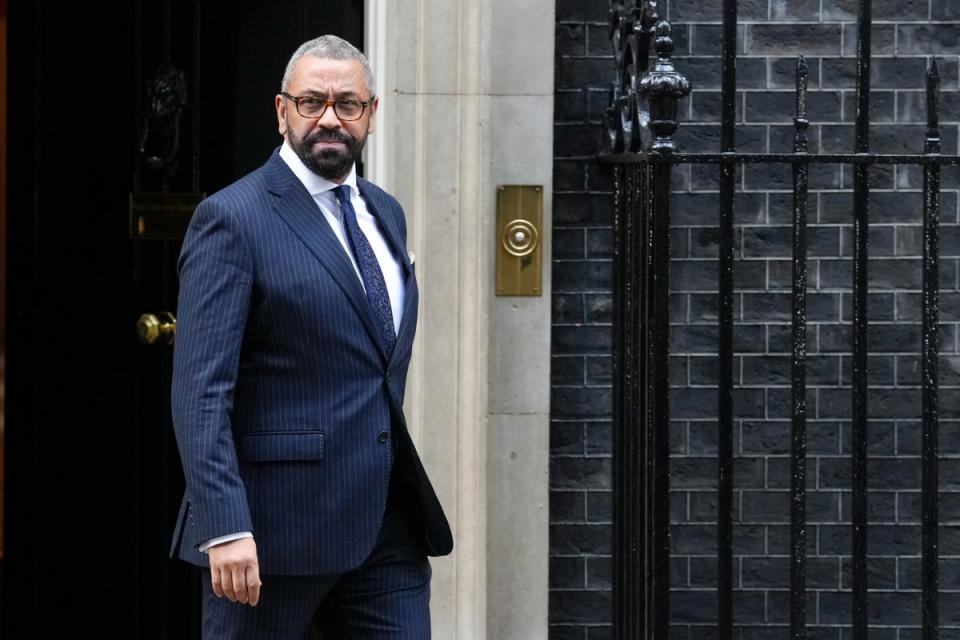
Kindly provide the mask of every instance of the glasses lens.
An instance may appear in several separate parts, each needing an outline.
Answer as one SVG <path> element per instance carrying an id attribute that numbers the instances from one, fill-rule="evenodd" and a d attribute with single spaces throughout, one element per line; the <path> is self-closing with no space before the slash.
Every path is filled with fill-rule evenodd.
<path id="1" fill-rule="evenodd" d="M 335 109 L 339 118 L 347 120 L 351 120 L 359 118 L 364 108 L 361 102 L 354 100 L 343 100 L 335 102 Z"/>
<path id="2" fill-rule="evenodd" d="M 297 104 L 298 110 L 301 116 L 308 117 L 319 117 L 325 109 L 325 101 L 311 98 L 301 98 Z"/>

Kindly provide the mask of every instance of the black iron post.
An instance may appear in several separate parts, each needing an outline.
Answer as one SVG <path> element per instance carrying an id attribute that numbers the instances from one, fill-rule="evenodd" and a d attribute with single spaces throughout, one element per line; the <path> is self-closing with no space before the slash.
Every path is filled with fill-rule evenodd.
<path id="1" fill-rule="evenodd" d="M 655 1 L 636 6 L 614 1 L 611 6 L 611 34 L 616 52 L 618 74 L 608 112 L 608 133 L 612 151 L 622 153 L 614 158 L 615 332 L 614 363 L 614 637 L 623 640 L 667 640 L 669 629 L 669 399 L 668 394 L 670 185 L 678 100 L 690 91 L 689 81 L 675 70 L 672 61 L 673 42 L 669 23 L 658 18 Z M 651 39 L 657 56 L 652 68 L 646 68 Z"/>

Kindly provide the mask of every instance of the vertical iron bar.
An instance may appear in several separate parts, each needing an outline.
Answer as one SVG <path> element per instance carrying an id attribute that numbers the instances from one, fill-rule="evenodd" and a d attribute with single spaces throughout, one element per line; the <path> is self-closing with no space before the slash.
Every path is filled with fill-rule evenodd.
<path id="1" fill-rule="evenodd" d="M 852 455 L 851 464 L 852 486 L 853 640 L 867 640 L 867 590 L 868 586 L 867 563 L 867 452 L 868 378 L 867 360 L 868 224 L 869 173 L 867 165 L 857 164 L 854 170 L 853 219 L 854 251 L 853 278 L 853 335 L 852 344 L 853 360 L 852 383 Z M 856 100 L 856 153 L 869 152 L 871 37 L 871 0 L 859 0 L 858 25 Z"/>
<path id="2" fill-rule="evenodd" d="M 617 507 L 614 514 L 615 526 L 617 596 L 615 624 L 620 638 L 636 637 L 643 611 L 635 604 L 643 598 L 643 567 L 644 535 L 642 519 L 643 490 L 642 465 L 637 463 L 642 457 L 643 417 L 643 400 L 638 394 L 643 373 L 638 340 L 641 333 L 638 278 L 642 278 L 643 265 L 637 258 L 637 225 L 641 222 L 636 213 L 638 197 L 635 166 L 617 164 L 614 169 L 614 194 L 615 274 L 616 282 L 615 297 L 616 315 L 614 360 L 615 374 L 614 424 Z"/>
<path id="3" fill-rule="evenodd" d="M 723 163 L 720 172 L 719 233 L 719 299 L 718 480 L 718 640 L 733 640 L 733 561 L 732 546 L 733 524 L 733 290 L 734 193 L 736 165 L 732 163 Z M 721 151 L 726 152 L 735 150 L 736 82 L 736 54 L 737 0 L 723 0 L 723 17 Z"/>
<path id="4" fill-rule="evenodd" d="M 626 564 L 631 544 L 628 523 L 630 519 L 627 513 L 630 502 L 626 499 L 627 449 L 629 445 L 624 418 L 627 414 L 624 381 L 626 373 L 625 350 L 625 284 L 624 231 L 625 165 L 617 164 L 613 166 L 614 215 L 613 222 L 614 248 L 614 288 L 613 369 L 614 382 L 613 389 L 613 466 L 615 504 L 614 515 L 614 551 L 616 558 L 614 565 L 614 615 L 613 624 L 615 637 L 623 637 L 629 626 L 625 621 L 626 612 L 625 601 L 629 595 L 626 581 L 629 574 Z"/>
<path id="5" fill-rule="evenodd" d="M 793 357 L 792 362 L 791 540 L 791 577 L 790 640 L 804 640 L 806 616 L 805 579 L 806 559 L 806 339 L 807 251 L 807 221 L 808 163 L 796 161 L 793 165 L 793 189 L 794 193 L 793 224 L 792 336 Z M 802 56 L 797 65 L 796 107 L 794 153 L 800 155 L 808 152 L 808 122 L 806 115 L 808 68 L 805 60 Z"/>
<path id="6" fill-rule="evenodd" d="M 923 428 L 922 457 L 922 603 L 922 637 L 926 640 L 938 639 L 938 396 L 938 322 L 939 256 L 940 166 L 935 164 L 924 165 L 923 191 L 924 195 L 923 224 L 922 358 L 921 363 Z M 938 124 L 938 108 L 940 88 L 940 77 L 937 62 L 933 59 L 927 77 L 927 128 L 924 154 L 935 155 L 940 153 L 940 136 Z"/>
<path id="7" fill-rule="evenodd" d="M 654 479 L 655 461 L 653 457 L 654 439 L 655 408 L 650 391 L 651 385 L 652 349 L 655 327 L 652 321 L 653 295 L 652 273 L 653 269 L 653 246 L 652 224 L 653 198 L 651 180 L 651 164 L 645 163 L 635 168 L 637 175 L 636 207 L 642 214 L 642 223 L 638 229 L 635 241 L 643 274 L 637 286 L 642 286 L 637 295 L 642 295 L 638 321 L 643 325 L 639 337 L 639 353 L 642 360 L 638 366 L 643 373 L 644 386 L 636 391 L 642 395 L 644 428 L 639 443 L 640 453 L 637 468 L 642 475 L 642 494 L 637 516 L 640 520 L 633 525 L 643 532 L 642 574 L 637 576 L 638 588 L 642 590 L 634 605 L 639 604 L 642 611 L 642 618 L 637 625 L 639 633 L 633 637 L 652 639 L 654 623 L 654 573 L 652 564 L 655 551 L 654 528 Z"/>
<path id="8" fill-rule="evenodd" d="M 669 383 L 668 370 L 669 340 L 669 287 L 670 195 L 672 164 L 668 162 L 655 162 L 653 169 L 652 245 L 653 251 L 653 268 L 650 280 L 653 284 L 653 313 L 646 316 L 654 323 L 654 339 L 651 348 L 653 359 L 653 404 L 655 419 L 651 424 L 654 431 L 654 450 L 653 543 L 654 547 L 653 562 L 653 640 L 665 640 L 669 637 L 670 537 L 669 481 L 670 445 Z"/>

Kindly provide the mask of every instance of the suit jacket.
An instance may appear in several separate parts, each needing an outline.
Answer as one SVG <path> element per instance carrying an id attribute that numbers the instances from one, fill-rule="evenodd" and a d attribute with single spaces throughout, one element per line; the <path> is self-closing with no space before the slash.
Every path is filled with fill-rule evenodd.
<path id="1" fill-rule="evenodd" d="M 358 188 L 406 273 L 406 302 L 394 349 L 389 359 L 361 283 L 345 251 L 307 190 L 275 151 L 264 166 L 201 202 L 191 220 L 178 263 L 180 283 L 172 387 L 173 425 L 187 483 L 169 553 L 199 566 L 209 566 L 207 555 L 196 550 L 200 542 L 243 529 L 254 532 L 261 574 L 337 574 L 361 565 L 375 544 L 384 509 L 393 458 L 423 529 L 424 552 L 443 556 L 453 550 L 450 529 L 408 433 L 402 407 L 416 323 L 418 298 L 414 269 L 407 254 L 405 217 L 398 201 L 371 183 L 360 178 Z"/>

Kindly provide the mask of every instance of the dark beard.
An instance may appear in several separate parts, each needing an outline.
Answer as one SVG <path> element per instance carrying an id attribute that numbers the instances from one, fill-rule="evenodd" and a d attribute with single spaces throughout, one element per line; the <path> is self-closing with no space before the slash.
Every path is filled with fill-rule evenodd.
<path id="1" fill-rule="evenodd" d="M 348 133 L 334 129 L 318 129 L 302 139 L 297 139 L 293 134 L 289 138 L 290 145 L 298 156 L 311 171 L 327 180 L 339 180 L 345 178 L 356 161 L 360 159 L 365 140 L 359 141 Z M 314 149 L 314 145 L 321 141 L 338 141 L 344 143 L 345 149 L 327 148 L 318 151 Z"/>

